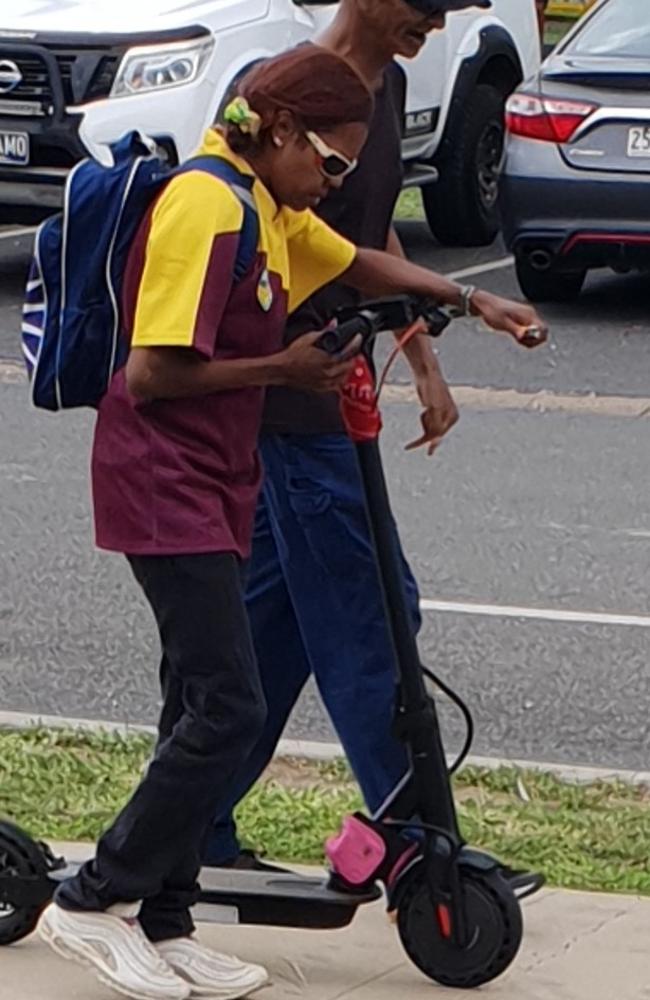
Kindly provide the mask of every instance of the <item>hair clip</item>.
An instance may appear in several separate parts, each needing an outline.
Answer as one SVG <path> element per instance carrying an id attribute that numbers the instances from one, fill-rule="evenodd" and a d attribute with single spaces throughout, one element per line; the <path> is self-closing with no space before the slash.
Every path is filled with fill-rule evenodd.
<path id="1" fill-rule="evenodd" d="M 236 126 L 242 133 L 251 135 L 255 139 L 259 133 L 261 126 L 261 118 L 259 114 L 251 109 L 245 97 L 237 96 L 227 105 L 224 111 L 224 120 L 229 124 Z"/>

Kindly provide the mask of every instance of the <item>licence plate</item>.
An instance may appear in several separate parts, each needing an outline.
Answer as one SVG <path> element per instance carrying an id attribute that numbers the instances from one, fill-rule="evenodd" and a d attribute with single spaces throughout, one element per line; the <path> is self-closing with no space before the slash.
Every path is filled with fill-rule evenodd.
<path id="1" fill-rule="evenodd" d="M 634 126 L 629 129 L 628 134 L 627 155 L 630 157 L 643 157 L 650 158 L 650 126 Z"/>
<path id="2" fill-rule="evenodd" d="M 0 133 L 0 165 L 27 165 L 29 162 L 29 154 L 30 150 L 28 133 L 1 130 Z"/>

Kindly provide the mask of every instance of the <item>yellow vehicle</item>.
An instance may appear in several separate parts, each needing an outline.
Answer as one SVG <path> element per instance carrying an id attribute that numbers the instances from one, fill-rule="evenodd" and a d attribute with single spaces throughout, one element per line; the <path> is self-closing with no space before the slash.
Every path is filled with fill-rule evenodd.
<path id="1" fill-rule="evenodd" d="M 576 19 L 586 12 L 597 0 L 550 0 L 547 4 L 545 13 L 547 18 L 557 18 Z"/>
<path id="2" fill-rule="evenodd" d="M 543 35 L 545 52 L 547 52 L 562 39 L 574 22 L 593 6 L 596 0 L 547 0 L 546 5 L 543 9 Z"/>

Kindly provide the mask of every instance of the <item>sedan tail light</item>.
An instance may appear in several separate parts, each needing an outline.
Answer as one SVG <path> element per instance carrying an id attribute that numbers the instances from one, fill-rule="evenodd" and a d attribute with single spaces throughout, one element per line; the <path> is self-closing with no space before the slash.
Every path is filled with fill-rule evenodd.
<path id="1" fill-rule="evenodd" d="M 545 98 L 539 95 L 520 92 L 512 95 L 508 100 L 506 106 L 506 125 L 511 134 L 545 141 L 560 143 L 569 141 L 577 129 L 596 108 L 596 104 L 571 100 Z"/>

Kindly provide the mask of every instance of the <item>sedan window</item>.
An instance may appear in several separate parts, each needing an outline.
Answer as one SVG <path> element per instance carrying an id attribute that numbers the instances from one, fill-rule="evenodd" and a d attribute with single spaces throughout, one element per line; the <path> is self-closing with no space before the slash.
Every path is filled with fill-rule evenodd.
<path id="1" fill-rule="evenodd" d="M 650 21 L 648 17 L 649 0 L 612 0 L 597 10 L 585 23 L 583 29 L 573 36 L 564 50 L 564 54 L 634 59 L 650 59 Z"/>

